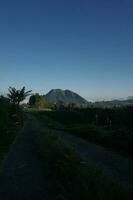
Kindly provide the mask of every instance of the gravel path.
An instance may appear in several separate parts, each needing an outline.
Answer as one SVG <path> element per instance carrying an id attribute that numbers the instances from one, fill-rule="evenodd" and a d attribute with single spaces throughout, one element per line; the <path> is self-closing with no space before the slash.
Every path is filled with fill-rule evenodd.
<path id="1" fill-rule="evenodd" d="M 12 200 L 10 199 L 17 200 L 39 200 L 50 199 L 49 185 L 49 181 L 47 165 L 45 166 L 42 167 L 42 164 L 39 158 L 36 154 L 35 146 L 34 146 L 36 138 L 36 135 L 41 127 L 40 126 L 37 121 L 31 115 L 25 123 L 23 129 L 19 135 L 17 136 L 16 140 L 12 146 L 9 153 L 6 158 L 3 164 L 3 168 L 2 175 L 0 178 L 0 200 Z"/>

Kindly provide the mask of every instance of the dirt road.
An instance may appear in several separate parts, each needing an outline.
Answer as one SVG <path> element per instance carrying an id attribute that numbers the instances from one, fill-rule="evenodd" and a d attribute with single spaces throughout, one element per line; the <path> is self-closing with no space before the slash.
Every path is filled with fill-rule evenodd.
<path id="1" fill-rule="evenodd" d="M 31 116 L 29 116 L 24 125 L 23 129 L 19 135 L 17 137 L 14 143 L 11 147 L 10 151 L 7 156 L 3 164 L 2 176 L 0 178 L 0 200 L 12 200 L 10 199 L 17 200 L 39 200 L 50 199 L 51 196 L 49 190 L 49 181 L 47 165 L 47 160 L 44 167 L 44 164 L 42 168 L 42 164 L 36 152 L 35 147 L 36 138 L 39 131 L 41 127 L 37 120 Z"/>
<path id="2" fill-rule="evenodd" d="M 38 134 L 43 129 L 45 135 L 45 129 L 47 129 L 39 120 L 35 118 L 31 115 L 29 115 L 20 134 L 19 133 L 7 156 L 3 163 L 3 167 L 2 174 L 0 178 L 0 200 L 8 200 L 12 199 L 23 200 L 52 200 L 56 196 L 51 189 L 52 189 L 51 180 L 48 169 L 47 162 L 43 162 L 43 167 L 41 160 L 36 152 L 35 145 Z M 87 157 L 88 161 L 94 163 L 103 169 L 106 174 L 110 176 L 130 190 L 133 189 L 133 161 L 120 156 L 102 147 L 85 141 L 75 136 L 65 133 L 66 132 L 51 130 L 58 135 L 60 139 L 66 142 L 67 144 L 75 146 L 76 150 L 81 154 Z"/>

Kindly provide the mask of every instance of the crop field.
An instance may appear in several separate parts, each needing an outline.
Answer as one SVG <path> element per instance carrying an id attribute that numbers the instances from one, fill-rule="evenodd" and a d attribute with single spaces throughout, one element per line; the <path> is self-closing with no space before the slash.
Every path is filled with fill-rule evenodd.
<path id="1" fill-rule="evenodd" d="M 124 155 L 128 157 L 132 157 L 133 145 L 133 109 L 132 107 L 129 107 L 125 108 L 103 109 L 98 109 L 94 108 L 90 109 L 76 109 L 72 111 L 64 111 L 42 112 L 37 112 L 36 115 L 38 115 L 42 121 L 43 121 L 51 128 L 65 131 L 80 137 L 93 143 L 99 144 L 112 150 Z"/>

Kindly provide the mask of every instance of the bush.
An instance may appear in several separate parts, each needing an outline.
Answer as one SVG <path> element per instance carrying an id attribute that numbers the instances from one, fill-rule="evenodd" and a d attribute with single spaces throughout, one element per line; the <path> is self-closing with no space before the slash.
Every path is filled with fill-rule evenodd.
<path id="1" fill-rule="evenodd" d="M 17 107 L 12 107 L 12 106 L 8 100 L 7 98 L 1 97 L 0 98 L 0 160 L 2 160 L 6 152 L 8 152 L 10 145 L 13 141 L 19 128 L 23 121 L 23 114 L 21 109 Z"/>

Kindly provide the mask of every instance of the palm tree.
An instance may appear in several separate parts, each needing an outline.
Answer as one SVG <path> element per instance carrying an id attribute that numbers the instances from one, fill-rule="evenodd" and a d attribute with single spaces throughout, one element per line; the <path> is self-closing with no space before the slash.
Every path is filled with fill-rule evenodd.
<path id="1" fill-rule="evenodd" d="M 9 92 L 7 95 L 9 99 L 12 104 L 16 104 L 17 100 L 18 92 L 15 88 L 11 87 L 10 86 L 8 90 Z"/>
<path id="2" fill-rule="evenodd" d="M 11 87 L 10 86 L 8 90 L 9 92 L 7 95 L 10 100 L 10 102 L 14 105 L 18 105 L 19 107 L 20 102 L 21 102 L 26 99 L 27 96 L 29 96 L 32 90 L 28 91 L 25 90 L 25 87 L 21 88 L 23 89 L 17 90 L 15 89 L 17 88 Z"/>

